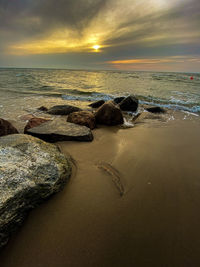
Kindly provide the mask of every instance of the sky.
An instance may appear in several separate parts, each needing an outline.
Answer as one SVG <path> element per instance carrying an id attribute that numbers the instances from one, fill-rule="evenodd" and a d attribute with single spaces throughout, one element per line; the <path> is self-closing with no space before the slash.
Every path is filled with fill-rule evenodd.
<path id="1" fill-rule="evenodd" d="M 78 69 L 105 69 L 128 70 L 200 72 L 200 0 L 0 0 L 0 67 L 34 67 Z"/>

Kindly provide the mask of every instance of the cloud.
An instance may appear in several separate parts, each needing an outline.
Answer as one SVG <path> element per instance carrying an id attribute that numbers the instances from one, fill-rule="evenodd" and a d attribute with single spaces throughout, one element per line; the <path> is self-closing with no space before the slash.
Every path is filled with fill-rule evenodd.
<path id="1" fill-rule="evenodd" d="M 145 47 L 162 45 L 164 44 L 189 43 L 193 42 L 197 43 L 200 39 L 200 34 L 199 30 L 200 22 L 199 18 L 200 12 L 200 1 L 192 0 L 194 1 L 181 1 L 183 2 L 176 1 L 162 8 L 158 8 L 154 5 L 152 0 L 146 3 L 146 8 L 142 9 L 145 1 L 140 5 L 136 11 L 131 9 L 127 9 L 125 13 L 123 9 L 118 15 L 119 19 L 116 23 L 117 26 L 113 35 L 106 39 L 105 44 L 112 46 L 123 46 L 129 44 L 147 46 Z M 138 11 L 142 10 L 142 12 Z"/>
<path id="2" fill-rule="evenodd" d="M 0 22 L 1 28 L 8 30 L 18 30 L 25 33 L 32 32 L 30 33 L 38 33 L 46 31 L 56 27 L 63 26 L 71 27 L 75 29 L 81 29 L 85 27 L 88 23 L 98 12 L 105 4 L 107 0 L 8 0 L 0 0 Z"/>
<path id="3" fill-rule="evenodd" d="M 173 56 L 182 53 L 192 55 L 200 53 L 199 45 L 200 41 L 200 22 L 199 18 L 200 14 L 200 0 L 8 0 L 0 0 L 0 34 L 1 38 L 0 47 L 0 54 L 23 56 L 41 54 L 76 54 L 81 53 L 86 55 L 92 63 L 96 57 L 102 65 L 102 61 L 123 60 L 130 58 L 137 58 L 137 56 L 149 58 L 156 56 Z M 101 45 L 102 49 L 98 56 L 91 52 L 93 51 L 91 47 L 96 44 Z M 88 57 L 89 52 L 92 56 Z"/>
<path id="4" fill-rule="evenodd" d="M 185 56 L 171 56 L 165 57 L 143 58 L 136 58 L 120 60 L 107 61 L 107 64 L 111 67 L 115 69 L 126 70 L 149 70 L 170 71 L 182 71 L 186 70 L 188 71 L 193 67 L 199 68 L 200 66 L 200 55 L 195 56 L 193 55 L 189 55 Z"/>

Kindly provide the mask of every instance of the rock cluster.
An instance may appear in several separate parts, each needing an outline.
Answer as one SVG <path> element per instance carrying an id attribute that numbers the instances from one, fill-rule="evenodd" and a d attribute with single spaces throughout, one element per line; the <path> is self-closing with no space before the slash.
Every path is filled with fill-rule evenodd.
<path id="1" fill-rule="evenodd" d="M 93 141 L 93 136 L 92 131 L 97 125 L 101 124 L 110 126 L 124 124 L 123 111 L 132 112 L 136 112 L 138 108 L 138 99 L 131 95 L 127 97 L 118 97 L 111 101 L 104 102 L 104 100 L 96 101 L 88 106 L 96 109 L 91 111 L 84 111 L 77 107 L 69 105 L 62 105 L 54 106 L 49 109 L 43 106 L 38 109 L 39 111 L 54 115 L 67 115 L 67 119 L 59 117 L 55 119 L 35 117 L 30 114 L 20 117 L 24 120 L 29 120 L 24 129 L 24 134 L 19 134 L 17 129 L 9 122 L 0 118 L 0 248 L 6 243 L 10 235 L 24 219 L 28 211 L 50 195 L 60 190 L 71 174 L 71 168 L 70 159 L 61 154 L 56 146 L 45 142 L 72 141 Z M 159 107 L 150 107 L 148 106 L 144 108 L 151 113 L 163 113 L 166 111 Z M 141 116 L 139 112 L 133 119 L 134 123 Z"/>

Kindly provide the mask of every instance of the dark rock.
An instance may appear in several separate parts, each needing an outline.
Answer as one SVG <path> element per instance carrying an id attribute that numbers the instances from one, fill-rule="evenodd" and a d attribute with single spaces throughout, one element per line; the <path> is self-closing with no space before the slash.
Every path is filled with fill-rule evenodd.
<path id="1" fill-rule="evenodd" d="M 97 110 L 95 115 L 97 123 L 107 125 L 116 125 L 123 124 L 123 116 L 121 110 L 116 106 L 111 102 L 113 101 L 109 101 L 104 104 Z"/>
<path id="2" fill-rule="evenodd" d="M 131 95 L 127 97 L 119 104 L 120 109 L 124 111 L 129 111 L 133 112 L 137 111 L 138 105 L 138 99 L 135 97 Z"/>
<path id="3" fill-rule="evenodd" d="M 103 105 L 105 102 L 104 100 L 101 100 L 94 102 L 90 104 L 88 105 L 93 108 L 97 108 Z"/>
<path id="4" fill-rule="evenodd" d="M 48 108 L 44 106 L 42 106 L 38 108 L 39 111 L 43 111 L 44 112 L 48 111 Z"/>
<path id="5" fill-rule="evenodd" d="M 0 136 L 3 136 L 13 134 L 17 134 L 18 132 L 18 130 L 8 121 L 1 118 L 0 119 Z"/>
<path id="6" fill-rule="evenodd" d="M 159 107 L 148 107 L 150 108 L 145 108 L 148 112 L 155 113 L 165 113 L 166 112 L 163 108 Z"/>
<path id="7" fill-rule="evenodd" d="M 32 128 L 27 131 L 27 134 L 37 137 L 43 140 L 48 142 L 67 141 L 91 141 L 93 140 L 93 136 L 91 131 L 88 127 L 84 126 L 81 126 L 73 123 L 67 122 L 63 122 L 62 120 L 56 119 L 55 120 L 46 122 L 36 127 Z"/>
<path id="8" fill-rule="evenodd" d="M 24 133 L 27 133 L 27 130 L 34 127 L 38 126 L 43 123 L 48 121 L 51 119 L 49 119 L 34 117 L 35 118 L 31 118 L 26 125 L 24 129 Z"/>
<path id="9" fill-rule="evenodd" d="M 70 178 L 71 172 L 71 164 L 69 158 L 60 153 L 58 148 L 55 145 L 46 143 L 38 139 L 31 136 L 19 134 L 11 135 L 0 138 L 0 247 L 6 244 L 11 233 L 15 231 L 19 225 L 21 225 L 28 211 L 36 206 L 46 198 L 62 189 L 67 180 Z"/>
<path id="10" fill-rule="evenodd" d="M 77 107 L 69 105 L 59 105 L 51 107 L 48 111 L 49 114 L 56 115 L 68 115 L 73 112 L 81 111 L 81 109 Z"/>
<path id="11" fill-rule="evenodd" d="M 88 111 L 80 111 L 78 112 L 74 112 L 68 115 L 67 122 L 69 122 L 77 124 L 86 126 L 90 128 L 90 129 L 94 129 L 96 126 L 96 121 L 95 117 L 93 113 Z"/>
<path id="12" fill-rule="evenodd" d="M 114 100 L 114 103 L 118 104 L 122 102 L 125 98 L 126 97 L 118 97 L 114 98 L 113 102 Z"/>

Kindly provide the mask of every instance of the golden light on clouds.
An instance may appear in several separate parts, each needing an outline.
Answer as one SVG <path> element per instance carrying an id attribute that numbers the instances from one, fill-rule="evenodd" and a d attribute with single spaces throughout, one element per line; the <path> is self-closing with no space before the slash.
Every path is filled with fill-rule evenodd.
<path id="1" fill-rule="evenodd" d="M 115 47 L 123 45 L 137 44 L 144 43 L 149 45 L 164 41 L 170 40 L 169 33 L 166 32 L 161 34 L 160 32 L 149 35 L 146 31 L 146 22 L 140 21 L 141 17 L 139 10 L 142 8 L 143 12 L 143 16 L 148 16 L 156 9 L 161 7 L 168 1 L 164 0 L 152 0 L 144 5 L 144 1 L 138 1 L 133 5 L 132 0 L 125 0 L 126 4 L 121 0 L 116 0 L 115 3 L 111 2 L 108 5 L 107 9 L 100 11 L 83 30 L 79 31 L 65 27 L 54 29 L 43 38 L 39 38 L 23 40 L 8 47 L 8 54 L 22 55 L 33 54 L 51 54 L 77 52 L 84 52 L 89 53 L 96 52 L 100 52 L 102 47 L 104 48 L 109 47 Z M 126 23 L 133 20 L 133 13 L 137 17 L 138 21 L 131 23 Z M 36 23 L 41 23 L 38 19 Z"/>
<path id="2" fill-rule="evenodd" d="M 20 16 L 17 21 L 22 29 L 25 24 L 25 33 L 23 38 L 18 38 L 18 33 L 16 40 L 11 42 L 11 37 L 5 46 L 3 52 L 8 56 L 16 55 L 21 57 L 47 54 L 54 54 L 55 58 L 59 58 L 59 54 L 69 54 L 75 57 L 77 63 L 71 63 L 82 65 L 83 58 L 88 57 L 87 64 L 93 67 L 99 64 L 100 68 L 129 69 L 159 69 L 163 68 L 174 69 L 182 69 L 184 65 L 199 64 L 199 58 L 189 57 L 191 59 L 170 57 L 170 55 L 179 54 L 191 54 L 196 53 L 200 38 L 199 28 L 195 23 L 199 22 L 199 15 L 194 7 L 189 13 L 193 15 L 193 21 L 185 12 L 188 8 L 187 1 L 179 0 L 112 0 L 107 2 L 87 21 L 81 12 L 79 17 L 84 19 L 79 24 L 79 18 L 73 15 L 77 13 L 69 13 L 70 20 L 66 19 L 64 15 L 60 21 L 60 14 L 55 18 L 55 22 L 51 20 L 51 15 L 45 14 L 44 16 L 33 13 L 33 15 L 24 19 Z M 77 0 L 83 4 L 85 0 Z M 45 4 L 52 1 L 44 0 Z M 48 26 L 48 22 L 52 22 L 52 25 Z M 65 6 L 68 9 L 68 0 Z M 61 15 L 63 8 L 60 7 Z M 163 55 L 169 55 L 167 58 Z M 91 56 L 87 56 L 90 52 Z"/>
<path id="3" fill-rule="evenodd" d="M 91 40 L 80 39 L 66 39 L 68 40 L 62 39 L 58 39 L 50 38 L 45 40 L 31 41 L 27 43 L 20 44 L 16 44 L 9 47 L 8 53 L 11 54 L 25 55 L 28 54 L 49 54 L 58 53 L 79 52 L 94 52 L 92 51 L 98 52 L 101 46 L 97 45 L 93 45 L 93 42 L 89 41 Z"/>
<path id="4" fill-rule="evenodd" d="M 200 58 L 199 56 L 191 55 L 185 55 L 181 56 L 170 56 L 166 57 L 148 58 L 143 58 L 127 59 L 119 60 L 107 61 L 107 62 L 111 67 L 115 69 L 132 70 L 153 70 L 157 69 L 161 71 L 161 70 L 168 71 L 173 67 L 176 68 L 177 65 L 180 70 L 180 68 L 195 62 L 196 63 L 200 63 Z"/>
<path id="5" fill-rule="evenodd" d="M 191 55 L 192 56 L 173 56 L 157 58 L 153 58 L 131 59 L 117 60 L 111 61 L 107 61 L 108 64 L 115 65 L 132 65 L 132 66 L 140 64 L 153 64 L 170 63 L 178 63 L 191 62 L 196 61 L 194 62 L 199 62 L 200 58 L 198 56 L 198 58 Z"/>
<path id="6" fill-rule="evenodd" d="M 75 33 L 67 29 L 63 29 L 54 32 L 50 35 L 43 39 L 32 40 L 16 43 L 12 45 L 7 48 L 7 54 L 17 55 L 40 54 L 54 54 L 73 52 L 86 52 L 84 53 L 100 52 L 100 49 L 104 46 L 97 44 L 105 40 L 105 35 L 108 32 L 104 32 L 100 28 L 98 33 L 95 28 L 90 27 L 90 28 L 85 30 L 82 34 Z"/>

